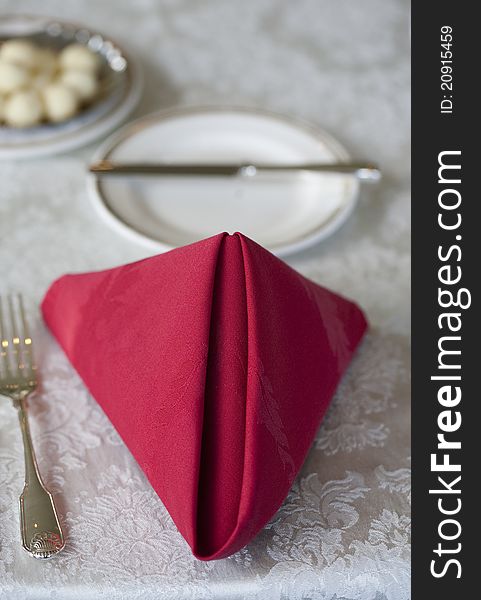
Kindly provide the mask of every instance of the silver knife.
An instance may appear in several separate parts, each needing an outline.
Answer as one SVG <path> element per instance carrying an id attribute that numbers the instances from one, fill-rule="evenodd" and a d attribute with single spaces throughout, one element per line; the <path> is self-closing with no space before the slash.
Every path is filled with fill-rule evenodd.
<path id="1" fill-rule="evenodd" d="M 254 177 L 260 172 L 274 172 L 305 171 L 321 173 L 336 173 L 354 175 L 360 180 L 368 182 L 380 181 L 381 173 L 377 165 L 367 162 L 337 163 L 274 164 L 255 164 L 251 163 L 239 164 L 217 164 L 179 163 L 175 164 L 149 163 L 118 163 L 108 160 L 102 160 L 89 166 L 89 171 L 98 176 L 125 175 L 191 176 L 233 176 Z"/>

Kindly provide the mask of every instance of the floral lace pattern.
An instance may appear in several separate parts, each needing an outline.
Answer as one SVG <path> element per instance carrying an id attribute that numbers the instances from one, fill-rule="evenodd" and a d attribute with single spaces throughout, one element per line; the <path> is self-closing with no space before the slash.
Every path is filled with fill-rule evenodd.
<path id="1" fill-rule="evenodd" d="M 335 133 L 357 155 L 381 161 L 385 181 L 362 192 L 358 210 L 332 240 L 288 261 L 306 276 L 357 301 L 366 311 L 371 327 L 338 390 L 305 463 L 280 511 L 247 547 L 228 559 L 207 563 L 196 560 L 120 438 L 44 327 L 35 309 L 52 279 L 63 273 L 104 268 L 145 257 L 148 251 L 107 228 L 92 210 L 85 194 L 85 165 L 93 150 L 36 161 L 0 164 L 0 260 L 3 288 L 22 290 L 38 327 L 34 337 L 42 381 L 41 391 L 30 400 L 31 428 L 42 476 L 55 495 L 68 543 L 62 555 L 45 562 L 32 560 L 20 547 L 18 499 L 23 485 L 23 451 L 16 413 L 8 400 L 0 397 L 0 600 L 14 600 L 138 600 L 163 599 L 282 600 L 408 600 L 410 587 L 409 286 L 409 3 L 405 0 L 367 0 L 361 4 L 347 0 L 247 0 L 243 3 L 220 0 L 118 0 L 114 20 L 112 2 L 47 0 L 41 5 L 45 13 L 83 23 L 86 18 L 138 54 L 146 69 L 146 93 L 138 114 L 176 103 L 257 105 L 305 117 Z M 38 13 L 38 2 L 4 0 L 4 12 Z M 265 415 L 273 433 L 283 439 L 274 412 Z"/>
<path id="2" fill-rule="evenodd" d="M 343 422 L 343 415 L 349 413 L 349 406 L 359 404 L 356 415 L 381 415 L 387 422 L 400 408 L 392 401 L 406 385 L 406 372 L 400 367 L 402 347 L 393 337 L 388 342 L 370 335 L 341 386 L 316 443 L 281 510 L 251 544 L 230 559 L 205 564 L 195 559 L 163 506 L 121 440 L 47 331 L 36 334 L 44 358 L 42 366 L 43 386 L 40 394 L 31 398 L 32 427 L 40 465 L 47 484 L 55 494 L 69 542 L 63 554 L 48 563 L 23 565 L 29 558 L 20 554 L 18 531 L 17 497 L 21 488 L 22 450 L 13 408 L 5 401 L 0 410 L 2 442 L 0 449 L 0 516 L 4 525 L 0 553 L 3 591 L 9 599 L 22 589 L 51 581 L 67 589 L 70 597 L 101 597 L 113 587 L 121 597 L 148 598 L 147 589 L 163 598 L 216 598 L 216 585 L 232 585 L 233 591 L 247 578 L 253 588 L 239 593 L 235 598 L 335 598 L 342 580 L 344 598 L 358 598 L 361 583 L 367 587 L 363 597 L 372 598 L 370 589 L 382 592 L 388 600 L 405 599 L 409 578 L 409 491 L 410 475 L 407 458 L 394 470 L 382 462 L 386 442 L 366 444 L 363 437 L 336 432 L 336 445 L 318 445 L 338 428 L 352 432 L 350 421 Z M 383 342 L 396 348 L 394 364 L 390 369 L 371 371 L 369 395 L 361 384 L 369 363 L 377 364 L 378 353 L 383 351 Z M 98 596 L 84 596 L 79 583 L 90 586 Z M 349 586 L 345 577 L 336 577 L 336 573 L 349 573 Z M 394 582 L 405 581 L 404 593 Z M 361 452 L 371 450 L 366 464 Z M 370 585 L 364 580 L 369 569 Z"/>

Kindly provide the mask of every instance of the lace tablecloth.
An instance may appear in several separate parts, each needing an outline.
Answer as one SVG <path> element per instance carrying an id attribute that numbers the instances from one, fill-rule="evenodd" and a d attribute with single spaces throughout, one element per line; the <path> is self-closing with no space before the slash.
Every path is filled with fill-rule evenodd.
<path id="1" fill-rule="evenodd" d="M 297 269 L 322 284 L 357 300 L 367 312 L 372 327 L 339 391 L 304 466 L 280 512 L 250 545 L 229 559 L 205 564 L 195 560 L 143 475 L 109 423 L 40 322 L 36 307 L 51 280 L 64 272 L 97 269 L 145 257 L 146 249 L 122 238 L 98 220 L 89 203 L 85 188 L 85 164 L 94 148 L 44 160 L 0 164 L 0 256 L 1 290 L 22 289 L 38 324 L 37 343 L 43 383 L 41 394 L 31 404 L 32 428 L 41 470 L 56 497 L 69 543 L 62 555 L 46 563 L 34 561 L 20 550 L 18 500 L 23 483 L 23 455 L 16 414 L 8 401 L 0 397 L 0 599 L 180 599 L 193 598 L 248 599 L 403 600 L 409 597 L 410 473 L 408 332 L 409 328 L 409 3 L 405 0 L 296 0 L 159 0 L 118 1 L 114 2 L 46 0 L 41 5 L 43 13 L 87 23 L 116 37 L 140 55 L 147 73 L 146 90 L 138 115 L 162 106 L 185 103 L 258 105 L 310 119 L 334 133 L 354 154 L 381 161 L 385 176 L 381 186 L 365 189 L 358 211 L 332 240 L 288 261 Z M 40 6 L 35 0 L 2 0 L 2 11 L 38 12 Z"/>

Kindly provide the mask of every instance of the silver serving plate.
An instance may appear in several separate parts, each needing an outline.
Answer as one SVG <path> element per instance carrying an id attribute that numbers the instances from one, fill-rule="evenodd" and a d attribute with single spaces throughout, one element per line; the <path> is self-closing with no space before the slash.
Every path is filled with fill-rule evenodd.
<path id="1" fill-rule="evenodd" d="M 61 49 L 71 43 L 82 43 L 101 57 L 100 80 L 100 93 L 94 102 L 86 107 L 74 117 L 61 123 L 46 123 L 31 128 L 19 129 L 0 125 L 0 158 L 19 158 L 36 156 L 69 150 L 87 143 L 111 130 L 123 121 L 138 103 L 142 87 L 140 69 L 118 44 L 111 39 L 78 25 L 44 17 L 30 16 L 5 16 L 0 18 L 0 43 L 8 39 L 20 37 L 27 38 L 39 46 Z"/>

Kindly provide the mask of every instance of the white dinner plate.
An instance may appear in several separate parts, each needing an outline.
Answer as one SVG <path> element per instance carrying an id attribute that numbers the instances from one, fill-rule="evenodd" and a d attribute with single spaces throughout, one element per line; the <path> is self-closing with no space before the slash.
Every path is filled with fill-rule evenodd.
<path id="1" fill-rule="evenodd" d="M 288 172 L 282 173 L 262 173 L 252 178 L 234 177 L 114 176 L 98 178 L 89 174 L 88 183 L 90 194 L 99 213 L 120 231 L 157 251 L 162 251 L 193 242 L 223 231 L 231 232 L 240 231 L 276 254 L 284 256 L 311 246 L 333 233 L 348 217 L 356 205 L 359 188 L 358 180 L 352 175 Z M 290 163 L 347 161 L 349 156 L 345 149 L 323 130 L 289 118 L 258 110 L 225 108 L 186 108 L 158 113 L 130 123 L 109 138 L 96 154 L 94 160 L 108 159 L 120 162 L 179 162 Z"/>
<path id="2" fill-rule="evenodd" d="M 0 17 L 0 43 L 5 40 L 18 37 L 30 39 L 38 45 L 60 49 L 73 42 L 84 44 L 99 55 L 101 62 L 100 77 L 101 94 L 98 99 L 75 116 L 61 123 L 47 123 L 28 128 L 13 128 L 0 124 L 0 159 L 17 159 L 30 158 L 68 151 L 86 144 L 108 133 L 124 121 L 138 104 L 142 89 L 142 72 L 136 61 L 111 39 L 79 25 L 40 16 L 13 15 Z"/>

